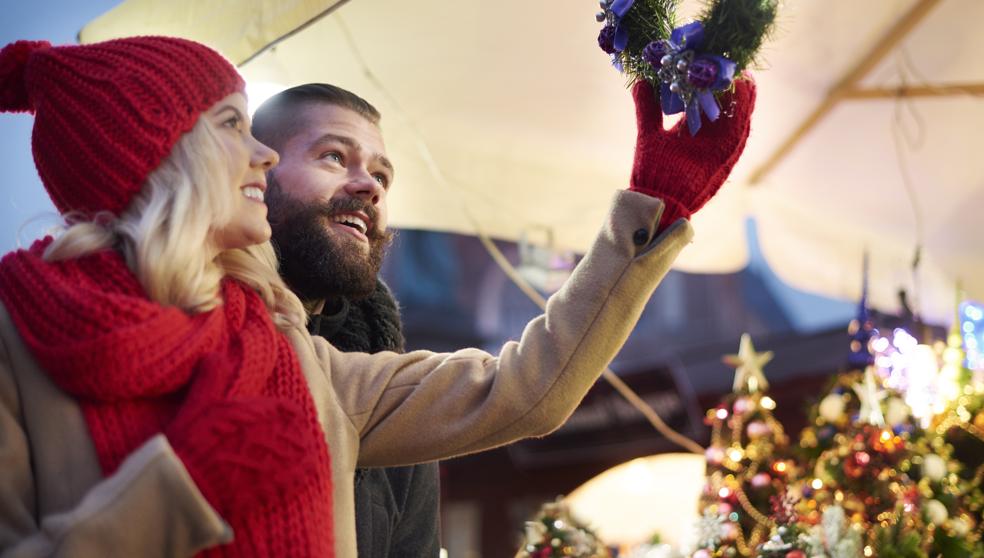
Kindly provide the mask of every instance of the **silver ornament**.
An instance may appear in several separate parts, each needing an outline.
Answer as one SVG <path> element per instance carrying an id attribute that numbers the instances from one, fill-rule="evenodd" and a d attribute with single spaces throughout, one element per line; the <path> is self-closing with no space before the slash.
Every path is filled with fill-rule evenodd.
<path id="1" fill-rule="evenodd" d="M 667 54 L 662 57 L 660 61 L 661 66 L 667 67 L 672 65 L 673 61 L 673 56 L 669 54 Z"/>
<path id="2" fill-rule="evenodd" d="M 678 94 L 682 89 L 682 87 L 679 82 L 678 82 L 673 81 L 669 86 L 669 90 L 673 93 Z"/>
<path id="3" fill-rule="evenodd" d="M 605 12 L 599 12 L 597 13 L 596 14 L 596 21 L 600 23 L 601 22 L 605 21 L 606 17 L 606 16 Z"/>
<path id="4" fill-rule="evenodd" d="M 676 69 L 682 72 L 682 71 L 686 71 L 688 64 L 687 60 L 683 59 L 680 60 L 676 62 Z"/>

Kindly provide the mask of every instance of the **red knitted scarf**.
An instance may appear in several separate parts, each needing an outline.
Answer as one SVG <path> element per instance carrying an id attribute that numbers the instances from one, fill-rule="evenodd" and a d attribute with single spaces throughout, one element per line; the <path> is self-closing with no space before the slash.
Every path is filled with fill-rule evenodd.
<path id="1" fill-rule="evenodd" d="M 333 556 L 332 488 L 329 455 L 310 394 L 297 360 L 285 336 L 277 332 L 261 299 L 249 288 L 231 279 L 222 283 L 223 304 L 214 310 L 193 315 L 150 301 L 118 252 L 104 251 L 74 260 L 49 263 L 40 258 L 51 239 L 36 242 L 29 250 L 10 253 L 0 261 L 0 296 L 23 340 L 39 364 L 59 387 L 76 398 L 81 406 L 105 475 L 111 475 L 127 456 L 154 435 L 163 431 L 180 407 L 198 361 L 217 352 L 229 360 L 235 397 L 277 397 L 298 403 L 307 415 L 308 435 L 315 436 L 322 451 L 313 480 L 296 493 L 229 520 L 236 539 L 232 543 L 204 552 L 201 556 L 318 556 Z"/>

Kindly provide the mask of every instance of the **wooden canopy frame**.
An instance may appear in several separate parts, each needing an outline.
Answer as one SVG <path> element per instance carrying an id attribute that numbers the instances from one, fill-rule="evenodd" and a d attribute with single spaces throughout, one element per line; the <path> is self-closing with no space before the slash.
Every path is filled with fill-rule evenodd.
<path id="1" fill-rule="evenodd" d="M 858 88 L 857 84 L 903 39 L 912 31 L 941 0 L 921 0 L 893 26 L 887 32 L 871 51 L 834 86 L 829 91 L 826 96 L 814 110 L 792 133 L 751 175 L 750 182 L 753 185 L 759 184 L 792 150 L 810 131 L 842 101 L 851 100 L 881 99 L 903 97 L 937 97 L 970 94 L 984 94 L 984 83 L 909 86 L 905 85 L 893 88 Z"/>

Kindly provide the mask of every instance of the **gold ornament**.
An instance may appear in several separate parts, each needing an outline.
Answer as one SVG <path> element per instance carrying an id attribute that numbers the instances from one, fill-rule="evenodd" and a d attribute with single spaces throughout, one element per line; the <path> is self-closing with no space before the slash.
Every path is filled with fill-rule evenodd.
<path id="1" fill-rule="evenodd" d="M 773 351 L 767 351 L 760 353 L 756 352 L 749 334 L 745 333 L 741 337 L 739 350 L 738 354 L 727 355 L 722 358 L 723 362 L 736 369 L 733 386 L 733 392 L 757 393 L 767 389 L 769 385 L 761 368 L 773 358 Z"/>
<path id="2" fill-rule="evenodd" d="M 880 403 L 887 395 L 883 390 L 879 390 L 874 375 L 874 370 L 871 366 L 865 370 L 864 379 L 864 384 L 855 383 L 851 386 L 859 399 L 860 405 L 860 409 L 858 421 L 863 424 L 866 423 L 877 426 L 884 426 L 885 422 Z"/>

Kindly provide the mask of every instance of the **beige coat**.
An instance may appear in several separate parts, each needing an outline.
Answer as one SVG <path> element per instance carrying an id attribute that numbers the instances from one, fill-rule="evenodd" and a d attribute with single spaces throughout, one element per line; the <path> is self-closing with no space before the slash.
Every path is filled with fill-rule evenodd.
<path id="1" fill-rule="evenodd" d="M 596 242 L 564 287 L 550 299 L 546 313 L 530 322 L 519 341 L 506 343 L 497 357 L 473 348 L 445 354 L 418 351 L 405 354 L 343 353 L 301 329 L 288 332 L 307 378 L 331 453 L 333 479 L 337 558 L 356 556 L 352 475 L 357 466 L 391 466 L 436 460 L 485 450 L 527 437 L 545 435 L 561 425 L 624 343 L 649 297 L 693 232 L 684 220 L 650 243 L 662 207 L 660 201 L 634 192 L 619 191 L 607 221 Z M 145 557 L 182 557 L 230 540 L 235 535 L 202 496 L 163 435 L 156 436 L 132 454 L 112 477 L 103 478 L 79 405 L 53 385 L 26 350 L 4 309 L 0 306 L 0 556 Z"/>

